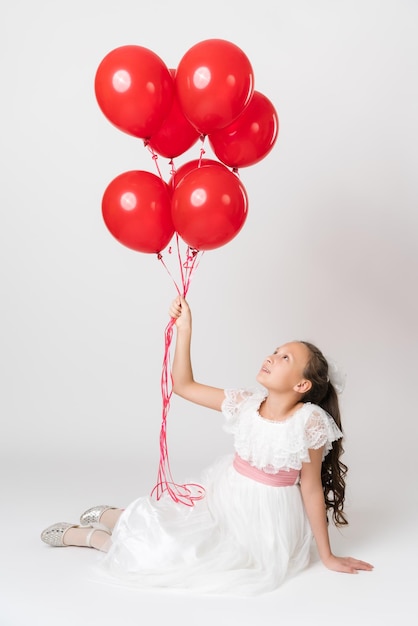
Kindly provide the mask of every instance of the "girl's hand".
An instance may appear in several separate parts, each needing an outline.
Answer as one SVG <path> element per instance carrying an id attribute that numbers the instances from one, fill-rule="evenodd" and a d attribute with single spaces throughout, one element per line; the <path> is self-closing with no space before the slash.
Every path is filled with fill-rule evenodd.
<path id="1" fill-rule="evenodd" d="M 185 327 L 191 328 L 191 312 L 187 302 L 182 296 L 177 296 L 172 302 L 169 309 L 169 313 L 170 317 L 176 320 L 176 324 L 177 328 L 187 328 Z"/>
<path id="2" fill-rule="evenodd" d="M 330 557 L 323 561 L 325 566 L 329 569 L 334 571 L 352 574 L 357 574 L 359 570 L 369 571 L 373 570 L 374 566 L 367 562 L 350 557 L 339 557 L 332 555 Z"/>

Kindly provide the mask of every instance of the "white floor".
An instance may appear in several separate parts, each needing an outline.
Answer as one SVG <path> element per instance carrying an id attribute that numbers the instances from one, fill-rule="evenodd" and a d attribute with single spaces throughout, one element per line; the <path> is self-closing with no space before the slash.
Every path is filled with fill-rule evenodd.
<path id="1" fill-rule="evenodd" d="M 73 548 L 53 549 L 40 542 L 39 535 L 44 527 L 56 521 L 76 521 L 80 513 L 89 506 L 101 503 L 108 503 L 122 506 L 138 495 L 148 492 L 153 485 L 139 476 L 134 489 L 132 476 L 128 485 L 125 477 L 129 468 L 120 462 L 111 468 L 103 459 L 90 457 L 74 459 L 2 459 L 2 495 L 1 499 L 3 544 L 0 577 L 0 626 L 108 626 L 112 625 L 136 626 L 148 621 L 156 626 L 172 623 L 186 626 L 241 625 L 338 625 L 417 624 L 417 540 L 416 513 L 404 502 L 369 501 L 350 511 L 350 527 L 342 532 L 331 532 L 335 551 L 340 554 L 349 554 L 374 562 L 375 572 L 349 576 L 331 572 L 315 561 L 307 570 L 274 593 L 251 599 L 238 599 L 194 596 L 182 593 L 164 592 L 144 593 L 97 583 L 90 577 L 90 568 L 98 554 L 94 550 Z"/>

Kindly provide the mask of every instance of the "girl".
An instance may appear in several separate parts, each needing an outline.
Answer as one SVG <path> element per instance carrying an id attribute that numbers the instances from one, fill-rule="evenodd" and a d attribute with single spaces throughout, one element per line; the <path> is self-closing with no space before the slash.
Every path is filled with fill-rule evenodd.
<path id="1" fill-rule="evenodd" d="M 328 364 L 321 352 L 312 344 L 296 341 L 281 346 L 265 359 L 256 378 L 261 388 L 254 390 L 224 390 L 199 383 L 194 380 L 190 354 L 192 330 L 191 311 L 185 299 L 178 296 L 170 306 L 170 316 L 176 320 L 177 335 L 172 368 L 173 392 L 197 404 L 222 412 L 225 418 L 225 430 L 234 436 L 235 454 L 215 462 L 204 474 L 205 497 L 190 507 L 175 501 L 165 493 L 157 502 L 150 497 L 141 497 L 124 510 L 107 506 L 94 507 L 81 515 L 81 525 L 62 523 L 51 526 L 42 533 L 42 540 L 53 546 L 88 546 L 103 551 L 98 568 L 102 573 L 138 587 L 163 587 L 191 589 L 206 593 L 257 594 L 274 590 L 286 579 L 308 566 L 312 534 L 322 563 L 329 569 L 349 573 L 373 569 L 372 564 L 349 557 L 335 556 L 330 547 L 327 512 L 336 525 L 348 524 L 343 511 L 347 467 L 339 460 L 343 451 L 340 415 L 336 391 L 328 376 Z"/>

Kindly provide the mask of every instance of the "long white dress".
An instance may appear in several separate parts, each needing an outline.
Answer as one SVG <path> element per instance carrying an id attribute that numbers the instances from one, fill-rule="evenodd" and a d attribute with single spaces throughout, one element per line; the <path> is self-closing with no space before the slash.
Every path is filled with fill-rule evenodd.
<path id="1" fill-rule="evenodd" d="M 312 533 L 304 510 L 299 484 L 281 487 L 264 484 L 238 473 L 233 465 L 233 454 L 214 463 L 197 482 L 205 487 L 205 497 L 192 507 L 176 502 L 166 493 L 158 500 L 150 496 L 141 497 L 130 504 L 121 516 L 113 533 L 109 551 L 100 558 L 99 569 L 116 582 L 142 588 L 165 588 L 191 590 L 207 594 L 254 595 L 274 590 L 287 578 L 302 570 L 309 562 Z M 288 469 L 300 470 L 303 462 L 309 462 L 309 450 L 324 446 L 324 456 L 331 449 L 333 441 L 343 436 L 333 419 L 317 405 L 306 403 L 285 421 L 273 421 L 262 418 L 258 410 L 266 395 L 264 389 L 251 390 L 226 390 L 222 410 L 225 420 L 224 429 L 233 435 L 235 452 L 254 467 L 269 474 Z"/>

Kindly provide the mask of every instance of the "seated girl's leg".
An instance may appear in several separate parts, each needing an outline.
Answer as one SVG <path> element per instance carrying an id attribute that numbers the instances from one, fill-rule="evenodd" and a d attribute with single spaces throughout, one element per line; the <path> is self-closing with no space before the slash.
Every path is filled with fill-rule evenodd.
<path id="1" fill-rule="evenodd" d="M 124 509 L 115 508 L 111 508 L 104 511 L 99 520 L 101 524 L 102 524 L 111 530 L 113 530 L 120 517 L 124 510 Z"/>

